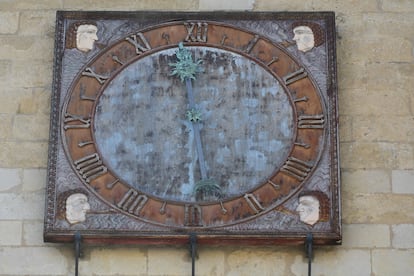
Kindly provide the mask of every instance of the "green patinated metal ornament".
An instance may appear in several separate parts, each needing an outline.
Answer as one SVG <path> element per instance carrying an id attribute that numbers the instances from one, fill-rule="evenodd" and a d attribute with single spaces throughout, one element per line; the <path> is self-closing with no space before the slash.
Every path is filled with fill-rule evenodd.
<path id="1" fill-rule="evenodd" d="M 200 122 L 202 119 L 202 115 L 200 110 L 196 109 L 191 109 L 187 111 L 186 114 L 187 119 L 191 122 Z"/>
<path id="2" fill-rule="evenodd" d="M 176 56 L 178 60 L 176 63 L 170 63 L 169 65 L 173 67 L 173 69 L 171 75 L 175 75 L 179 76 L 181 81 L 183 82 L 187 79 L 196 79 L 196 73 L 202 72 L 202 70 L 199 66 L 202 62 L 202 60 L 198 60 L 194 62 L 190 51 L 184 47 L 183 43 L 182 42 L 178 44 L 179 48 L 176 52 Z"/>
<path id="3" fill-rule="evenodd" d="M 199 124 L 202 119 L 202 114 L 200 110 L 196 108 L 192 84 L 192 80 L 196 80 L 196 74 L 203 71 L 199 66 L 202 62 L 202 60 L 198 60 L 194 62 L 190 51 L 184 47 L 182 42 L 178 44 L 178 49 L 176 52 L 177 62 L 168 64 L 173 68 L 171 75 L 174 76 L 179 76 L 181 81 L 185 82 L 189 104 L 188 102 L 189 108 L 186 113 L 187 119 L 191 122 L 196 144 L 196 149 L 198 156 L 201 178 L 195 185 L 193 189 L 193 194 L 198 198 L 222 198 L 222 189 L 218 183 L 215 180 L 208 178 L 206 160 L 205 162 L 200 132 L 200 126 Z"/>

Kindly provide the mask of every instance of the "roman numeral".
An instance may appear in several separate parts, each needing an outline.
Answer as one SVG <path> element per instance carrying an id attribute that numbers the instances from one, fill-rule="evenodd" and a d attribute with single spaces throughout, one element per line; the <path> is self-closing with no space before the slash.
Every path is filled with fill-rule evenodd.
<path id="1" fill-rule="evenodd" d="M 202 211 L 200 206 L 195 204 L 193 205 L 187 204 L 183 207 L 185 208 L 184 217 L 184 222 L 185 226 L 202 226 Z"/>
<path id="2" fill-rule="evenodd" d="M 168 33 L 162 33 L 162 37 L 166 42 L 166 44 L 171 44 L 170 37 Z"/>
<path id="3" fill-rule="evenodd" d="M 83 179 L 88 183 L 92 180 L 106 173 L 107 169 L 103 164 L 98 154 L 94 152 L 94 154 L 89 155 L 74 161 L 74 164 L 76 168 L 80 174 Z"/>
<path id="4" fill-rule="evenodd" d="M 83 147 L 89 145 L 94 144 L 94 141 L 83 141 L 78 143 L 78 147 Z"/>
<path id="5" fill-rule="evenodd" d="M 86 118 L 78 115 L 71 114 L 66 112 L 65 114 L 64 123 L 64 130 L 71 129 L 83 129 L 90 128 L 91 123 L 91 119 L 90 118 Z M 74 123 L 72 122 L 76 122 L 76 124 L 67 124 L 70 123 Z"/>
<path id="6" fill-rule="evenodd" d="M 138 33 L 126 38 L 126 41 L 130 42 L 135 48 L 136 50 L 136 54 L 138 55 L 143 53 L 151 49 L 152 49 L 147 40 L 141 32 Z"/>
<path id="7" fill-rule="evenodd" d="M 294 144 L 298 146 L 302 147 L 306 149 L 309 149 L 310 147 L 310 145 L 305 143 L 295 142 Z"/>
<path id="8" fill-rule="evenodd" d="M 114 186 L 118 183 L 119 183 L 119 179 L 115 179 L 113 182 L 105 184 L 107 185 L 105 186 L 109 189 L 113 189 Z"/>
<path id="9" fill-rule="evenodd" d="M 166 213 L 166 206 L 167 202 L 165 201 L 164 201 L 159 211 L 159 213 L 163 215 L 164 214 Z"/>
<path id="10" fill-rule="evenodd" d="M 225 42 L 228 37 L 226 34 L 223 34 L 222 38 L 220 42 L 221 45 L 224 46 Z"/>
<path id="11" fill-rule="evenodd" d="M 300 68 L 300 69 L 283 77 L 283 81 L 285 82 L 285 85 L 289 85 L 293 83 L 306 77 L 307 77 L 307 73 L 304 68 Z"/>
<path id="12" fill-rule="evenodd" d="M 83 100 L 95 101 L 96 99 L 96 97 L 91 97 L 86 95 L 86 90 L 85 85 L 81 84 L 80 87 L 80 99 Z"/>
<path id="13" fill-rule="evenodd" d="M 300 181 L 303 181 L 311 170 L 312 166 L 304 161 L 301 160 L 294 157 L 289 157 L 285 164 L 282 166 L 281 171 L 294 178 Z"/>
<path id="14" fill-rule="evenodd" d="M 185 22 L 184 25 L 187 30 L 187 35 L 185 39 L 184 40 L 188 42 L 207 42 L 208 24 L 209 23 L 203 22 L 199 22 L 195 23 L 191 22 Z"/>
<path id="15" fill-rule="evenodd" d="M 257 214 L 265 209 L 256 198 L 253 194 L 246 194 L 245 193 L 244 198 L 247 202 L 250 208 Z"/>
<path id="16" fill-rule="evenodd" d="M 246 47 L 247 48 L 243 51 L 246 53 L 250 53 L 251 51 L 258 41 L 260 37 L 258 36 L 260 35 L 255 35 L 253 39 L 251 39 Z"/>
<path id="17" fill-rule="evenodd" d="M 295 104 L 297 102 L 306 102 L 310 99 L 309 98 L 305 96 L 303 97 L 294 99 Z"/>
<path id="18" fill-rule="evenodd" d="M 139 216 L 140 212 L 148 200 L 148 198 L 146 195 L 140 194 L 136 191 L 132 189 L 131 189 L 126 193 L 124 195 L 117 205 L 117 206 L 123 210 L 128 212 L 129 213 Z"/>
<path id="19" fill-rule="evenodd" d="M 109 77 L 110 76 L 106 76 L 99 74 L 98 74 L 91 69 L 93 68 L 87 67 L 83 73 L 82 71 L 82 76 L 86 76 L 95 78 L 101 85 L 105 83 L 105 82 Z"/>
<path id="20" fill-rule="evenodd" d="M 298 128 L 305 129 L 303 128 L 314 129 L 323 129 L 324 127 L 324 116 L 323 114 L 319 114 L 317 115 L 300 115 L 298 118 Z"/>
<path id="21" fill-rule="evenodd" d="M 268 181 L 269 185 L 270 183 L 272 187 L 276 190 L 280 190 L 281 188 L 281 186 L 280 185 L 275 183 L 269 179 Z"/>
<path id="22" fill-rule="evenodd" d="M 126 63 L 124 62 L 122 62 L 119 58 L 118 56 L 114 55 L 112 56 L 112 60 L 116 62 L 122 66 Z"/>
<path id="23" fill-rule="evenodd" d="M 228 212 L 226 208 L 225 210 L 225 208 L 222 201 L 220 201 L 221 211 L 224 216 L 227 212 Z"/>
<path id="24" fill-rule="evenodd" d="M 277 56 L 273 56 L 271 60 L 269 62 L 268 61 L 266 65 L 269 66 L 270 66 L 274 63 L 279 61 L 279 58 Z"/>

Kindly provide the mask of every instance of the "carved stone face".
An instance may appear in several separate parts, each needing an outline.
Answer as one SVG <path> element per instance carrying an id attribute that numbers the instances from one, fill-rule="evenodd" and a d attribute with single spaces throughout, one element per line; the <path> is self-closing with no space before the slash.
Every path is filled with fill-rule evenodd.
<path id="1" fill-rule="evenodd" d="M 94 42 L 98 40 L 97 33 L 97 27 L 94 25 L 88 25 L 84 24 L 86 25 L 80 25 L 77 30 L 76 35 L 76 46 L 80 51 L 87 52 L 93 49 L 94 43 Z"/>
<path id="2" fill-rule="evenodd" d="M 74 224 L 82 222 L 86 220 L 86 213 L 90 210 L 90 206 L 86 195 L 81 193 L 76 193 L 69 196 L 66 201 L 66 218 L 69 223 Z"/>
<path id="3" fill-rule="evenodd" d="M 320 206 L 319 200 L 315 197 L 314 196 L 310 196 L 304 195 L 306 196 L 301 196 L 299 199 L 299 204 L 296 210 L 299 214 L 300 220 L 305 223 L 310 225 L 314 225 L 319 220 Z"/>
<path id="4" fill-rule="evenodd" d="M 299 51 L 305 52 L 311 50 L 314 46 L 315 44 L 314 39 L 314 35 L 311 29 L 307 26 L 299 26 L 293 29 L 294 35 L 293 40 L 296 41 L 297 46 Z"/>

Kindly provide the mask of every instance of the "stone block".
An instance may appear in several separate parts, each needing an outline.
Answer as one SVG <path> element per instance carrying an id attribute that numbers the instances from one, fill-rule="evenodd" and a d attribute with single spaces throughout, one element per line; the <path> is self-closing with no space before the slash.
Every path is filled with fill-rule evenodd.
<path id="1" fill-rule="evenodd" d="M 55 10 L 34 10 L 36 11 L 30 10 L 32 11 L 25 11 L 21 12 L 20 18 L 20 22 L 19 35 L 24 36 L 37 36 L 41 37 L 46 36 L 54 39 L 55 26 L 56 14 Z"/>
<path id="2" fill-rule="evenodd" d="M 6 59 L 0 59 L 0 81 L 6 83 L 9 77 L 11 69 L 12 69 L 12 60 Z"/>
<path id="3" fill-rule="evenodd" d="M 280 1 L 266 0 L 256 0 L 254 4 L 254 9 L 256 10 L 271 11 L 308 11 L 312 10 L 312 1 L 294 1 L 284 0 Z"/>
<path id="4" fill-rule="evenodd" d="M 412 95 L 411 90 L 414 85 L 414 80 L 412 77 L 414 73 L 414 64 L 410 63 L 368 63 L 367 66 L 367 89 L 370 91 L 383 91 L 382 94 L 386 91 L 393 91 L 388 95 L 391 97 L 401 97 L 405 100 L 409 100 L 408 95 Z M 376 100 L 375 94 L 371 94 Z M 401 107 L 405 107 L 405 105 L 400 105 Z"/>
<path id="5" fill-rule="evenodd" d="M 414 275 L 414 268 L 413 264 L 414 258 L 414 250 L 402 250 L 378 249 L 372 251 L 372 269 L 373 275 L 377 276 L 404 275 Z"/>
<path id="6" fill-rule="evenodd" d="M 51 90 L 50 86 L 45 86 L 47 87 L 34 88 L 33 91 L 33 100 L 36 104 L 36 111 L 41 114 L 45 114 L 50 115 L 51 94 Z M 20 104 L 20 107 L 19 111 L 22 112 L 22 104 Z"/>
<path id="7" fill-rule="evenodd" d="M 351 36 L 343 36 L 338 42 L 338 50 L 341 54 L 341 60 L 345 60 L 348 62 L 359 62 L 362 56 L 365 62 L 413 62 L 412 46 L 413 48 L 412 42 L 407 38 L 397 37 L 391 36 L 373 37 L 364 37 L 364 39 L 360 39 L 359 37 Z"/>
<path id="8" fill-rule="evenodd" d="M 21 93 L 19 93 L 18 89 L 11 89 L 8 87 L 4 87 L 1 92 L 0 95 L 0 114 L 15 114 L 17 111 L 19 107 L 19 95 L 21 95 Z M 10 80 L 8 80 L 4 82 L 7 83 L 5 84 L 9 85 Z M 10 130 L 8 131 L 11 131 L 11 127 Z"/>
<path id="9" fill-rule="evenodd" d="M 314 10 L 327 10 L 340 12 L 344 12 L 348 15 L 356 14 L 364 12 L 373 12 L 378 10 L 378 6 L 375 0 L 369 0 L 361 2 L 362 1 L 354 0 L 345 1 L 337 0 L 312 0 L 312 6 Z"/>
<path id="10" fill-rule="evenodd" d="M 343 142 L 351 142 L 352 140 L 352 127 L 353 117 L 351 116 L 340 116 L 339 119 L 339 129 L 340 141 Z"/>
<path id="11" fill-rule="evenodd" d="M 48 142 L 0 142 L 0 167 L 39 168 L 44 168 L 47 166 Z"/>
<path id="12" fill-rule="evenodd" d="M 389 12 L 397 12 L 395 13 L 402 12 L 400 13 L 414 12 L 414 5 L 413 1 L 409 0 L 387 0 L 381 2 L 382 6 L 381 5 L 382 10 Z"/>
<path id="13" fill-rule="evenodd" d="M 104 1 L 100 1 L 99 4 L 94 6 L 94 10 L 187 10 L 191 9 L 193 10 L 197 8 L 198 1 L 192 0 L 187 1 L 173 0 L 160 0 L 146 1 L 124 0 L 112 1 L 106 0 Z M 92 0 L 84 1 L 86 0 L 72 0 L 70 1 L 65 1 L 64 4 L 65 9 L 70 10 L 88 9 L 96 3 Z"/>
<path id="14" fill-rule="evenodd" d="M 0 34 L 13 34 L 17 32 L 19 25 L 19 12 L 1 11 L 0 12 Z"/>
<path id="15" fill-rule="evenodd" d="M 169 248 L 164 247 L 160 248 L 148 248 L 148 275 L 167 275 L 172 276 L 191 275 L 191 259 L 187 248 Z"/>
<path id="16" fill-rule="evenodd" d="M 414 150 L 412 144 L 395 143 L 373 142 L 368 143 L 358 142 L 353 143 L 343 142 L 340 149 L 341 155 L 341 168 L 346 169 L 410 169 L 414 167 Z"/>
<path id="17" fill-rule="evenodd" d="M 20 221 L 0 221 L 0 247 L 7 246 L 18 246 L 22 244 L 22 222 Z"/>
<path id="18" fill-rule="evenodd" d="M 364 37 L 371 37 L 390 36 L 394 37 L 394 40 L 401 39 L 401 38 L 410 39 L 414 34 L 414 30 L 412 29 L 412 25 L 414 22 L 414 18 L 408 14 L 405 17 L 398 13 L 390 13 L 382 12 L 380 13 L 364 13 L 362 19 L 364 26 L 362 30 Z"/>
<path id="19" fill-rule="evenodd" d="M 9 73 L 11 70 L 12 61 L 11 60 L 3 59 L 5 60 L 0 60 L 0 80 L 5 81 L 6 81 L 9 75 Z"/>
<path id="20" fill-rule="evenodd" d="M 62 5 L 61 1 L 51 0 L 41 0 L 43 1 L 35 0 L 2 0 L 4 1 L 0 1 L 0 10 L 18 11 L 23 10 L 49 10 L 47 9 L 53 10 L 62 9 Z"/>
<path id="21" fill-rule="evenodd" d="M 198 251 L 199 257 L 196 262 L 196 275 L 205 276 L 218 276 L 225 275 L 225 251 L 223 247 L 215 248 L 217 247 L 208 247 L 204 248 L 205 247 L 199 247 Z"/>
<path id="22" fill-rule="evenodd" d="M 255 2 L 255 0 L 230 0 L 226 1 L 218 0 L 199 0 L 199 9 L 202 10 L 252 10 Z"/>
<path id="23" fill-rule="evenodd" d="M 29 220 L 28 221 L 24 221 L 23 226 L 23 232 L 22 241 L 24 246 L 39 246 L 43 247 L 46 245 L 43 241 L 43 221 L 39 221 Z"/>
<path id="24" fill-rule="evenodd" d="M 0 251 L 0 272 L 4 275 L 53 275 L 57 276 L 62 275 L 67 275 L 68 258 L 61 253 L 58 249 L 50 247 L 2 247 Z"/>
<path id="25" fill-rule="evenodd" d="M 123 276 L 132 275 L 147 275 L 147 258 L 144 252 L 138 248 L 103 248 L 99 249 L 93 249 L 90 253 L 90 259 L 81 260 L 79 275 L 99 275 L 103 276 L 108 275 L 125 275 Z"/>
<path id="26" fill-rule="evenodd" d="M 9 114 L 0 114 L 0 139 L 6 140 L 7 139 L 11 138 L 12 134 L 12 129 L 13 119 L 13 115 Z M 1 95 L 0 97 L 1 99 Z M 0 108 L 1 110 L 1 106 Z"/>
<path id="27" fill-rule="evenodd" d="M 389 194 L 356 194 L 354 195 L 348 195 L 342 199 L 343 223 L 348 224 L 402 224 L 411 223 L 414 219 L 414 214 L 412 211 L 414 208 L 414 196 Z"/>
<path id="28" fill-rule="evenodd" d="M 10 86 L 15 87 L 22 88 L 45 87 L 50 87 L 52 80 L 52 68 L 53 66 L 51 61 L 49 62 L 46 60 L 31 60 L 28 67 L 28 60 L 14 61 L 14 63 L 11 77 Z"/>
<path id="29" fill-rule="evenodd" d="M 41 37 L 33 35 L 29 36 L 10 35 L 8 36 L 0 36 L 0 59 L 13 59 L 13 62 L 20 61 L 13 66 L 18 68 L 23 65 L 27 67 L 27 70 L 38 71 L 33 68 L 39 69 L 35 66 L 37 66 L 36 61 L 41 60 L 44 64 L 46 60 L 50 62 L 53 60 L 53 53 L 54 45 L 53 38 L 51 38 L 44 36 Z M 28 65 L 29 60 L 31 64 L 29 67 Z"/>
<path id="30" fill-rule="evenodd" d="M 390 227 L 388 225 L 366 224 L 349 224 L 343 225 L 343 242 L 342 246 L 346 248 L 374 248 L 389 247 L 391 244 L 390 238 L 391 239 Z"/>
<path id="31" fill-rule="evenodd" d="M 361 33 L 364 27 L 364 23 L 362 19 L 363 14 L 362 13 L 352 14 L 346 14 L 342 11 L 338 10 L 336 12 L 336 16 L 335 21 L 337 32 L 337 39 L 341 41 L 342 37 L 347 37 L 351 36 L 356 33 Z"/>
<path id="32" fill-rule="evenodd" d="M 395 170 L 393 171 L 392 172 L 392 189 L 393 193 L 402 194 L 414 194 L 414 170 Z"/>
<path id="33" fill-rule="evenodd" d="M 0 168 L 0 182 L 1 180 L 0 188 L 0 192 L 10 191 L 8 190 L 14 189 L 20 186 L 22 182 L 21 177 L 21 171 L 20 169 L 6 168 Z"/>
<path id="34" fill-rule="evenodd" d="M 23 192 L 29 192 L 44 191 L 46 183 L 46 170 L 44 169 L 24 169 L 23 172 Z"/>
<path id="35" fill-rule="evenodd" d="M 370 254 L 370 250 L 346 250 L 335 247 L 335 248 L 326 249 L 320 248 L 314 251 L 314 256 L 312 268 L 312 275 L 333 275 L 337 276 L 362 275 L 366 276 L 371 275 Z M 303 255 L 297 255 L 291 267 L 293 274 L 291 275 L 308 275 L 307 265 L 308 259 L 304 258 Z M 287 276 L 291 274 L 283 274 Z M 255 273 L 250 275 L 256 275 Z"/>
<path id="36" fill-rule="evenodd" d="M 0 220 L 42 220 L 44 213 L 44 193 L 18 194 L 4 193 L 0 193 L 0 201 L 2 204 L 2 208 L 0 208 Z"/>
<path id="37" fill-rule="evenodd" d="M 19 107 L 17 112 L 20 114 L 33 114 L 37 113 L 49 115 L 50 111 L 50 93 L 51 93 L 50 89 L 44 88 L 32 88 L 30 89 L 24 89 L 27 90 L 19 99 Z"/>
<path id="38" fill-rule="evenodd" d="M 370 116 L 386 115 L 393 116 L 411 116 L 410 103 L 410 96 L 408 92 L 395 89 L 393 90 L 373 89 L 375 90 L 358 88 L 356 89 L 343 89 L 339 94 L 339 107 L 340 115 L 344 115 L 361 116 L 359 115 Z"/>
<path id="39" fill-rule="evenodd" d="M 414 248 L 414 225 L 412 224 L 402 224 L 398 225 L 393 225 L 392 228 L 392 245 L 394 248 L 403 249 L 410 249 Z"/>
<path id="40" fill-rule="evenodd" d="M 346 11 L 347 15 L 351 15 L 364 12 L 374 12 L 378 10 L 377 4 L 375 0 L 368 0 L 363 2 L 354 0 L 348 1 L 316 0 L 318 1 L 282 1 L 256 0 L 255 7 L 259 10 L 270 10 L 285 11 L 289 10 L 306 11 L 332 11 L 341 12 Z"/>
<path id="41" fill-rule="evenodd" d="M 13 138 L 20 140 L 33 141 L 48 140 L 49 134 L 49 121 L 50 119 L 48 115 L 40 114 L 35 115 L 16 115 L 14 120 L 13 131 Z"/>
<path id="42" fill-rule="evenodd" d="M 232 276 L 244 276 L 257 275 L 258 271 L 260 271 L 260 275 L 264 275 L 268 276 L 273 275 L 280 276 L 288 274 L 288 264 L 293 261 L 294 255 L 280 252 L 273 249 L 263 249 L 248 248 L 241 250 L 237 250 L 227 255 L 227 270 L 225 275 Z"/>
<path id="43" fill-rule="evenodd" d="M 375 116 L 368 116 L 360 117 L 353 122 L 352 131 L 353 137 L 356 141 L 373 142 L 377 142 L 410 143 L 414 142 L 414 117 L 410 116 L 396 116 L 390 115 L 386 116 L 380 115 Z"/>
<path id="44" fill-rule="evenodd" d="M 391 193 L 391 178 L 390 174 L 388 170 L 353 170 L 351 171 L 347 170 L 343 170 L 341 175 L 342 185 L 342 191 L 345 193 L 357 194 L 360 193 L 365 193 L 369 194 L 374 193 Z"/>
<path id="45" fill-rule="evenodd" d="M 337 59 L 338 61 L 338 69 L 337 67 L 338 73 L 339 99 L 347 95 L 343 93 L 349 93 L 348 90 L 351 89 L 356 89 L 364 93 L 366 88 L 367 80 L 366 65 L 360 62 L 350 63 L 346 63 L 345 52 L 338 52 Z M 340 47 L 340 45 L 337 46 Z"/>

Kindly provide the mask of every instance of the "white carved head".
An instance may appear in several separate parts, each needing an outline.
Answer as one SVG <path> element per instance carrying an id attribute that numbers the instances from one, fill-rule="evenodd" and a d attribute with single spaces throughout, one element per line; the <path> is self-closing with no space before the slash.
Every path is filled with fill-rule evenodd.
<path id="1" fill-rule="evenodd" d="M 298 26 L 293 29 L 294 36 L 292 40 L 296 41 L 297 46 L 299 51 L 306 52 L 312 49 L 315 45 L 315 40 L 313 32 L 311 28 L 307 26 Z"/>
<path id="2" fill-rule="evenodd" d="M 313 225 L 319 221 L 320 215 L 320 203 L 317 197 L 310 195 L 304 195 L 300 197 L 299 198 L 299 204 L 296 210 L 299 214 L 299 217 L 301 221 L 307 224 L 312 225 Z"/>
<path id="3" fill-rule="evenodd" d="M 90 24 L 82 24 L 84 25 L 79 25 L 76 31 L 76 48 L 80 50 L 80 51 L 87 52 L 93 49 L 94 46 L 94 42 L 98 40 L 97 33 L 97 26 Z"/>
<path id="4" fill-rule="evenodd" d="M 88 199 L 86 195 L 82 193 L 74 193 L 67 198 L 66 203 L 66 218 L 69 223 L 74 224 L 78 223 L 83 222 L 86 220 L 86 213 L 90 210 L 90 206 L 88 202 Z"/>

